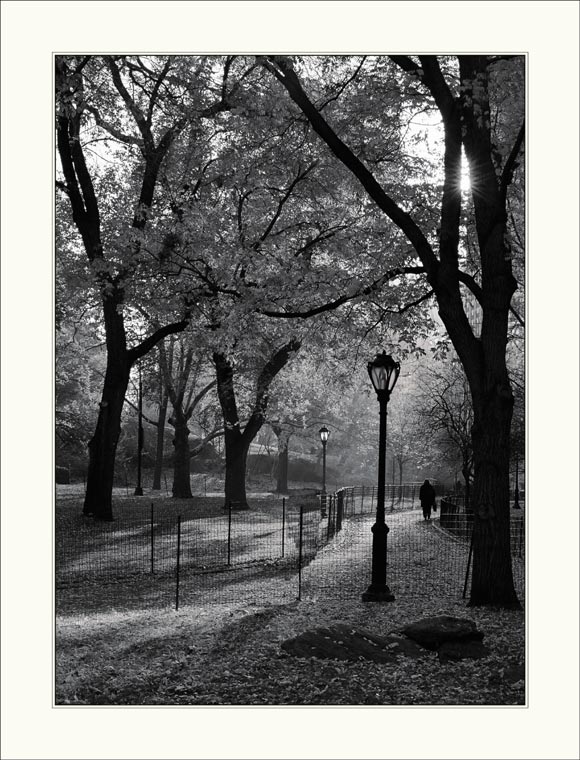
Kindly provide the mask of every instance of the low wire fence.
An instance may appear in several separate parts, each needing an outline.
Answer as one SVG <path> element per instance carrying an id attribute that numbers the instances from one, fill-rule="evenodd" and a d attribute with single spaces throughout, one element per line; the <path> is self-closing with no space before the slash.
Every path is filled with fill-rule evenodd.
<path id="1" fill-rule="evenodd" d="M 59 519 L 56 524 L 56 607 L 59 614 L 84 614 L 115 609 L 139 609 L 188 604 L 235 603 L 245 604 L 284 603 L 308 595 L 332 594 L 344 597 L 360 593 L 370 581 L 373 521 L 376 508 L 376 489 L 362 486 L 341 489 L 335 493 L 307 499 L 257 502 L 251 511 L 225 511 L 219 508 L 190 514 L 168 515 L 152 505 L 149 514 L 102 523 L 94 521 Z M 386 497 L 386 518 L 390 529 L 387 556 L 387 575 L 394 592 L 408 595 L 465 594 L 470 568 L 470 520 L 459 506 L 441 500 L 440 519 L 424 522 L 411 484 L 398 501 L 395 494 L 392 509 Z M 522 522 L 511 527 L 514 576 L 518 593 L 524 593 L 524 527 Z"/>
<path id="2" fill-rule="evenodd" d="M 212 514 L 167 515 L 151 506 L 149 515 L 120 519 L 107 523 L 75 518 L 57 520 L 55 556 L 57 612 L 67 613 L 80 609 L 87 612 L 105 610 L 118 603 L 133 608 L 174 604 L 204 600 L 223 601 L 236 597 L 236 589 L 256 601 L 285 601 L 300 595 L 301 570 L 341 527 L 335 496 L 326 499 L 324 513 L 319 498 L 302 499 L 298 502 L 257 502 L 255 508 L 247 511 L 221 510 L 216 506 Z M 288 580 L 293 583 L 275 583 Z"/>
<path id="3" fill-rule="evenodd" d="M 451 534 L 462 539 L 470 541 L 473 531 L 473 514 L 460 500 L 459 502 L 454 498 L 446 498 L 440 500 L 440 514 L 439 521 L 441 527 Z M 525 555 L 525 512 L 513 509 L 510 516 L 510 541 L 512 555 L 522 559 Z"/>

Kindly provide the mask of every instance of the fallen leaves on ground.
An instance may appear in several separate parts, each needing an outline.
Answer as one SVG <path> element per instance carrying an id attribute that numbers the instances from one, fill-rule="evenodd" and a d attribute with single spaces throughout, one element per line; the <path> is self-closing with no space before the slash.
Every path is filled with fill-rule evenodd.
<path id="1" fill-rule="evenodd" d="M 149 611 L 111 611 L 81 618 L 59 618 L 57 622 L 57 704 L 175 705 L 524 705 L 524 615 L 523 611 L 467 607 L 463 600 L 431 593 L 424 597 L 397 596 L 395 602 L 384 604 L 364 603 L 351 596 L 341 599 L 339 595 L 310 597 L 288 604 L 254 606 L 245 594 L 238 604 L 211 605 Z M 382 636 L 424 616 L 441 614 L 472 618 L 483 633 L 491 654 L 483 659 L 440 664 L 435 652 L 419 660 L 401 657 L 395 663 L 347 662 L 292 657 L 281 652 L 280 643 L 308 629 L 340 623 L 350 624 Z"/>

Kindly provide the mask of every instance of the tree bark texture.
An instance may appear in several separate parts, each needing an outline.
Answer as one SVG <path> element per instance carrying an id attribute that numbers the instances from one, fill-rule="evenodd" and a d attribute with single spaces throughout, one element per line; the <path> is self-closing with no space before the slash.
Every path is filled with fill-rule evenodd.
<path id="1" fill-rule="evenodd" d="M 224 507 L 233 510 L 249 510 L 246 491 L 246 479 L 247 459 L 250 442 L 243 436 L 239 436 L 231 431 L 226 431 L 225 436 L 225 500 Z"/>
<path id="2" fill-rule="evenodd" d="M 509 462 L 509 440 L 513 400 L 500 385 L 488 391 L 479 410 L 475 414 L 473 435 L 474 443 L 474 468 L 475 474 L 471 499 L 474 517 L 473 530 L 473 563 L 470 605 L 494 605 L 508 607 L 518 607 L 519 603 L 514 589 L 511 559 L 510 535 Z"/>

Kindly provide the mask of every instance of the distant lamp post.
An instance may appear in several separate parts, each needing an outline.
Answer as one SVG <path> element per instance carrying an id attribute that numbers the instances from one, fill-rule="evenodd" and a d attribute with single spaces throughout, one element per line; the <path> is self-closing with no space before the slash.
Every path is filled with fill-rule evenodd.
<path id="1" fill-rule="evenodd" d="M 385 467 L 386 449 L 387 405 L 400 373 L 400 364 L 383 350 L 382 354 L 377 354 L 374 360 L 368 363 L 368 372 L 379 402 L 380 415 L 379 444 L 378 479 L 376 521 L 372 528 L 373 539 L 372 544 L 372 573 L 371 584 L 367 590 L 362 596 L 362 601 L 373 601 L 384 602 L 393 601 L 394 597 L 386 583 L 387 536 L 389 529 L 385 522 Z"/>
<path id="2" fill-rule="evenodd" d="M 323 473 L 322 482 L 321 505 L 321 516 L 325 518 L 326 514 L 326 447 L 329 436 L 329 431 L 324 425 L 319 431 L 319 433 L 323 448 Z"/>
<path id="3" fill-rule="evenodd" d="M 143 491 L 141 479 L 142 469 L 142 454 L 144 439 L 143 423 L 142 404 L 142 378 L 141 367 L 139 363 L 138 406 L 138 434 L 137 457 L 137 484 L 134 493 L 135 496 L 143 496 Z"/>

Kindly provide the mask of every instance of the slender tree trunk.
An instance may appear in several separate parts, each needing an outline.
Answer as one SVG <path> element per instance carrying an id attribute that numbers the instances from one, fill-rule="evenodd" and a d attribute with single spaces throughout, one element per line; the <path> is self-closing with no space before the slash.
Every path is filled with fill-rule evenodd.
<path id="1" fill-rule="evenodd" d="M 225 431 L 225 509 L 231 506 L 232 510 L 245 510 L 249 509 L 246 492 L 246 477 L 247 457 L 249 450 L 249 441 L 235 431 Z"/>
<path id="2" fill-rule="evenodd" d="M 173 442 L 174 446 L 174 475 L 172 493 L 174 498 L 183 498 L 188 499 L 193 497 L 191 489 L 190 472 L 189 430 L 186 417 L 179 410 L 174 409 L 173 416 L 175 431 Z"/>
<path id="3" fill-rule="evenodd" d="M 156 453 L 153 479 L 152 490 L 161 490 L 161 483 L 163 467 L 165 425 L 167 416 L 168 396 L 163 392 L 159 409 L 156 443 Z"/>

